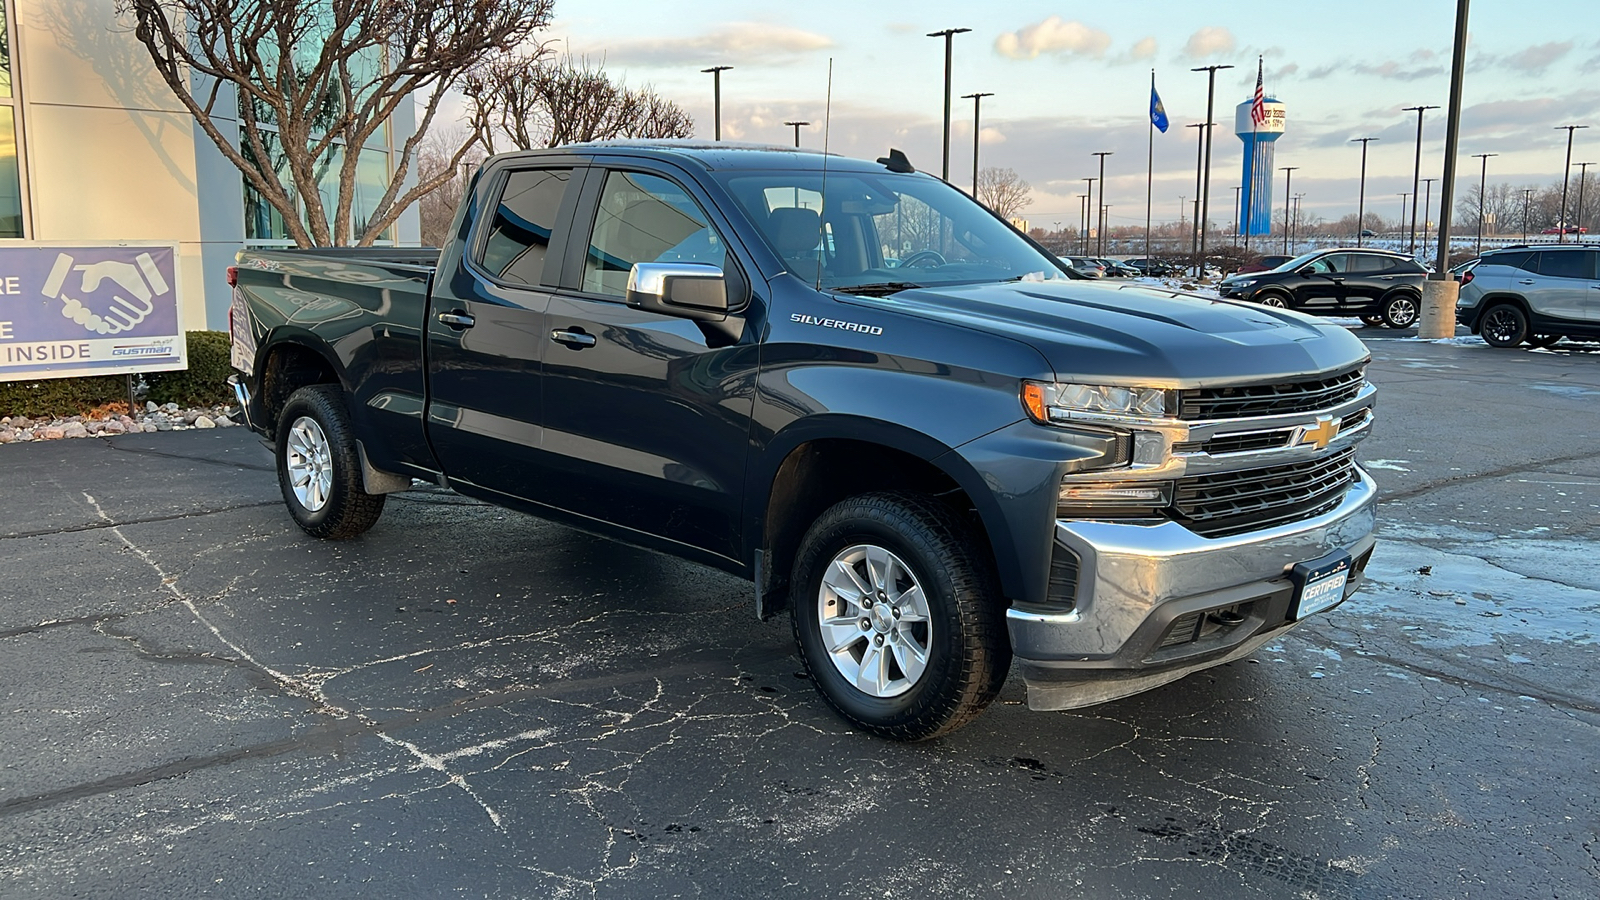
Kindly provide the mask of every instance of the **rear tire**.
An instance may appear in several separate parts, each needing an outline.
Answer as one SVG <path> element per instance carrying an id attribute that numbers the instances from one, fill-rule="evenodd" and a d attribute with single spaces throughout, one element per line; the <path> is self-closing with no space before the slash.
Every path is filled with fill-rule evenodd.
<path id="1" fill-rule="evenodd" d="M 1381 327 L 1385 325 L 1386 321 L 1382 315 L 1364 315 L 1359 318 L 1364 324 L 1370 327 Z"/>
<path id="2" fill-rule="evenodd" d="M 1416 324 L 1419 316 L 1419 300 L 1409 293 L 1398 293 L 1384 298 L 1381 316 L 1385 324 L 1389 327 L 1399 329 L 1406 328 Z"/>
<path id="3" fill-rule="evenodd" d="M 1009 669 L 1011 656 L 996 579 L 978 536 L 960 516 L 936 500 L 916 493 L 872 493 L 844 500 L 822 513 L 801 541 L 793 571 L 793 628 L 802 659 L 821 696 L 842 718 L 875 735 L 903 741 L 925 740 L 953 731 L 976 717 L 998 694 Z"/>
<path id="4" fill-rule="evenodd" d="M 1483 315 L 1479 328 L 1481 336 L 1490 346 L 1504 349 L 1518 346 L 1530 337 L 1528 317 L 1519 306 L 1509 303 L 1500 303 L 1489 308 Z"/>
<path id="5" fill-rule="evenodd" d="M 1556 334 L 1534 334 L 1527 337 L 1527 342 L 1531 347 L 1542 349 L 1551 347 L 1563 340 L 1564 335 Z"/>
<path id="6" fill-rule="evenodd" d="M 370 529 L 381 516 L 386 494 L 367 494 L 363 488 L 361 465 L 342 388 L 335 385 L 313 385 L 296 390 L 285 403 L 277 425 L 276 462 L 281 492 L 292 518 L 303 531 L 315 537 L 335 540 L 352 538 Z"/>

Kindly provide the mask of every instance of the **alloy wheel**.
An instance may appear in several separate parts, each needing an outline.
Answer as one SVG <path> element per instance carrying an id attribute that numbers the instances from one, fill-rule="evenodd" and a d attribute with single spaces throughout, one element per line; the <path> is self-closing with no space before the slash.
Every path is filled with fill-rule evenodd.
<path id="1" fill-rule="evenodd" d="M 836 670 L 846 681 L 870 697 L 885 698 L 901 695 L 913 688 L 925 672 L 931 654 L 932 630 L 927 599 L 915 574 L 897 555 L 880 546 L 857 543 L 838 552 L 829 564 L 818 591 L 818 618 L 823 646 Z"/>
<path id="2" fill-rule="evenodd" d="M 286 442 L 287 457 L 286 464 L 292 489 L 298 502 L 309 512 L 317 512 L 327 504 L 331 491 L 333 474 L 332 451 L 324 430 L 314 419 L 302 415 L 292 423 Z"/>

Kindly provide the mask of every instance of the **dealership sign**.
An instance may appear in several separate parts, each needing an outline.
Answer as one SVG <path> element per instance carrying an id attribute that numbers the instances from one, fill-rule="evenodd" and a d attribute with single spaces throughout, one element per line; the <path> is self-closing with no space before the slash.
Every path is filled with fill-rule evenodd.
<path id="1" fill-rule="evenodd" d="M 186 369 L 186 347 L 179 321 L 175 247 L 171 245 L 96 247 L 30 245 L 0 247 L 0 382 L 79 376 Z"/>

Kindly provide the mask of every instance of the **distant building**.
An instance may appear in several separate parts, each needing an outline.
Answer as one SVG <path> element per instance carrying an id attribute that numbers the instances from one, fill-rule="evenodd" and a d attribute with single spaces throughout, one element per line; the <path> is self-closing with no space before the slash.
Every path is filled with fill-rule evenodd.
<path id="1" fill-rule="evenodd" d="M 128 20 L 118 20 L 114 0 L 2 0 L 4 46 L 0 46 L 0 249 L 13 241 L 93 245 L 148 241 L 177 242 L 181 317 L 184 329 L 226 329 L 229 294 L 224 271 L 243 245 L 286 246 L 281 219 L 254 194 L 160 79 Z M 362 149 L 362 168 L 368 175 L 356 191 L 375 198 L 388 183 L 396 151 L 414 131 L 414 116 L 406 103 L 375 144 Z M 416 206 L 398 220 L 393 240 L 400 244 L 419 244 L 420 226 Z"/>

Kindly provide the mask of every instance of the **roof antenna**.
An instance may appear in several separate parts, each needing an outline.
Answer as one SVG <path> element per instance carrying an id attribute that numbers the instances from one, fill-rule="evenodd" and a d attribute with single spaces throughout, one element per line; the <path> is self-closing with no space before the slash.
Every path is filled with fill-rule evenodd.
<path id="1" fill-rule="evenodd" d="M 828 62 L 827 88 L 825 105 L 824 142 L 821 181 L 821 200 L 819 212 L 818 265 L 814 287 L 819 293 L 822 276 L 823 260 L 826 256 L 825 225 L 823 215 L 826 211 L 826 188 L 829 138 L 831 129 L 831 91 L 833 60 L 831 56 Z"/>

